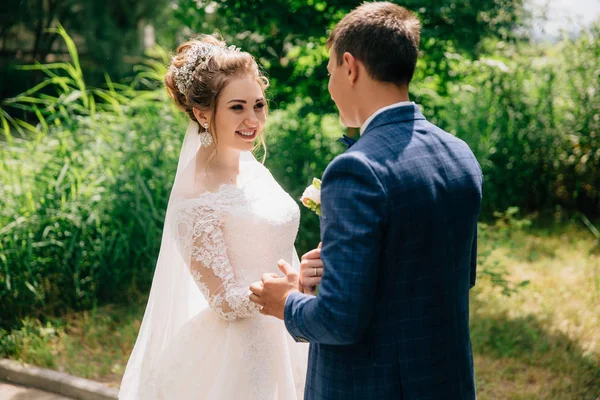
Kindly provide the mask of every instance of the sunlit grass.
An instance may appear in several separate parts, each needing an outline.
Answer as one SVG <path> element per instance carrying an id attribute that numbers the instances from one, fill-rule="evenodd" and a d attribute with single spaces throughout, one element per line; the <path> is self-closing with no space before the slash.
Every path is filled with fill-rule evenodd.
<path id="1" fill-rule="evenodd" d="M 535 228 L 525 232 L 516 232 L 503 241 L 483 245 L 495 247 L 490 257 L 499 259 L 507 267 L 509 280 L 517 281 L 530 280 L 529 284 L 509 297 L 499 295 L 498 290 L 484 281 L 479 283 L 472 293 L 472 336 L 476 358 L 477 383 L 481 399 L 596 399 L 600 394 L 600 289 L 597 284 L 600 273 L 600 256 L 590 251 L 597 245 L 594 236 L 584 227 L 570 225 L 547 228 Z"/>

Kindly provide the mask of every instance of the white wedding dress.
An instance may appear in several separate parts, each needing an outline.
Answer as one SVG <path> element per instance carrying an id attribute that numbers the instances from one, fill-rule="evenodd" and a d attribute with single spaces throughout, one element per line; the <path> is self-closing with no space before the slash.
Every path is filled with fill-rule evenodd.
<path id="1" fill-rule="evenodd" d="M 171 248 L 165 250 L 165 235 L 149 302 L 139 335 L 122 382 L 119 398 L 130 400 L 225 400 L 229 399 L 288 400 L 303 398 L 307 361 L 308 345 L 294 342 L 281 320 L 261 315 L 256 305 L 249 301 L 249 285 L 261 279 L 262 274 L 270 272 L 278 273 L 277 262 L 281 259 L 298 265 L 293 245 L 299 226 L 299 209 L 297 204 L 279 185 L 265 167 L 250 156 L 241 165 L 239 183 L 221 185 L 217 192 L 205 192 L 196 196 L 171 196 L 165 230 L 175 237 Z M 183 266 L 188 278 L 169 279 L 168 268 L 176 276 L 179 269 L 179 260 L 183 260 Z M 168 299 L 171 304 L 166 306 L 158 298 Z M 178 304 L 188 311 L 181 313 Z M 194 288 L 189 290 L 188 277 Z"/>

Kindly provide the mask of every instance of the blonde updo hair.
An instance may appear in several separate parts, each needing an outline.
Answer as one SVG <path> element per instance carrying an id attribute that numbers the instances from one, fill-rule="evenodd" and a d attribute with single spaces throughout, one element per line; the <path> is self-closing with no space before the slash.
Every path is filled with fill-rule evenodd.
<path id="1" fill-rule="evenodd" d="M 264 92 L 269 87 L 269 82 L 260 69 L 253 56 L 246 52 L 229 50 L 223 40 L 211 35 L 203 35 L 184 43 L 177 48 L 176 53 L 172 58 L 164 80 L 168 94 L 173 100 L 178 108 L 185 112 L 191 120 L 196 122 L 200 125 L 193 112 L 193 108 L 213 113 L 209 131 L 216 146 L 217 143 L 216 114 L 218 101 L 222 91 L 232 79 L 248 76 L 253 77 Z M 185 65 L 188 50 L 194 46 L 202 43 L 220 47 L 224 50 L 215 53 L 205 62 L 198 62 L 192 71 L 191 84 L 186 94 L 179 92 L 175 77 L 175 70 Z M 263 133 L 259 132 L 260 141 L 266 155 L 266 146 Z M 211 157 L 211 160 L 216 154 L 216 150 Z"/>

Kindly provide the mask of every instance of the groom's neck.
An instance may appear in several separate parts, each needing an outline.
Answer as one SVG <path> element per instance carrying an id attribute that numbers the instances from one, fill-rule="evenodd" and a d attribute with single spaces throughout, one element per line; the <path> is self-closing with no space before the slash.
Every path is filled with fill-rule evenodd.
<path id="1" fill-rule="evenodd" d="M 376 81 L 373 81 L 359 90 L 357 98 L 360 99 L 357 110 L 357 112 L 360 124 L 362 126 L 370 116 L 378 110 L 384 107 L 401 102 L 409 101 L 408 88 L 407 84 L 401 87 L 394 84 Z"/>

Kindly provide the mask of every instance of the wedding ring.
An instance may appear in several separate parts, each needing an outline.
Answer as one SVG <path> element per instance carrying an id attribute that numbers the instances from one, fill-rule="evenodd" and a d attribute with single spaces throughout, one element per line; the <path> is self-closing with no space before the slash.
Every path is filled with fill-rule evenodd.
<path id="1" fill-rule="evenodd" d="M 314 277 L 318 277 L 318 272 L 317 267 L 314 267 Z"/>

